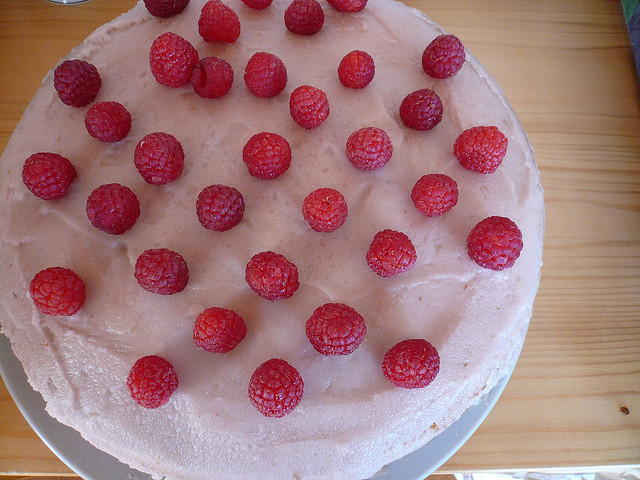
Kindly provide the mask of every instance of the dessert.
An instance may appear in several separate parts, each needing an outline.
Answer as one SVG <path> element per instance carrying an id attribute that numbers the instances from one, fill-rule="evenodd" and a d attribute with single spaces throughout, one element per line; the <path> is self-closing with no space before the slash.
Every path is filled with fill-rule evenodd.
<path id="1" fill-rule="evenodd" d="M 370 0 L 360 12 L 341 11 L 323 2 L 324 21 L 318 33 L 302 35 L 289 31 L 283 22 L 287 4 L 276 2 L 259 11 L 229 0 L 242 28 L 234 42 L 207 41 L 197 32 L 204 1 L 192 0 L 179 14 L 163 19 L 152 16 L 142 4 L 93 33 L 67 57 L 94 64 L 101 78 L 100 89 L 91 104 L 75 108 L 60 101 L 50 72 L 25 113 L 0 160 L 0 245 L 2 326 L 34 389 L 42 393 L 51 416 L 79 431 L 92 444 L 141 471 L 173 479 L 235 478 L 362 479 L 424 444 L 447 427 L 512 369 L 524 340 L 540 275 L 544 213 L 539 175 L 526 135 L 494 80 L 468 52 L 460 70 L 450 78 L 434 79 L 426 75 L 420 61 L 426 46 L 443 31 L 421 13 L 389 0 Z M 235 75 L 230 91 L 217 98 L 202 98 L 180 72 L 162 85 L 148 59 L 154 43 L 160 50 L 180 42 L 173 35 L 189 41 L 200 58 L 217 57 L 229 63 Z M 364 321 L 348 354 L 324 355 L 307 338 L 306 323 L 320 306 L 341 304 L 354 309 Z M 71 316 L 41 314 L 28 291 L 33 277 L 49 267 L 72 270 L 85 285 L 83 304 Z M 135 149 L 143 138 L 158 131 L 178 139 L 184 154 L 179 175 L 166 183 L 148 184 L 135 165 Z M 51 201 L 37 197 L 24 185 L 21 175 L 26 159 L 41 151 L 66 157 L 77 172 L 65 194 Z M 465 130 L 494 125 L 509 140 L 505 155 L 493 173 L 482 173 L 463 167 L 454 154 L 454 144 Z M 482 267 L 469 256 L 467 238 L 474 227 L 486 218 L 495 230 L 511 220 L 522 234 L 516 260 L 508 251 L 500 270 Z M 196 318 L 212 307 L 236 312 L 247 330 L 231 351 L 217 354 L 198 347 L 193 340 Z M 243 160 L 243 149 L 252 137 L 265 131 L 283 137 L 291 148 L 289 167 L 272 178 L 254 177 Z M 135 275 L 138 259 L 149 251 L 181 258 L 188 267 L 188 281 L 166 294 L 142 287 Z M 339 191 L 349 209 L 344 222 L 332 232 L 314 231 L 302 213 L 304 198 L 321 187 Z M 415 207 L 411 189 L 427 174 L 442 174 L 457 182 L 458 201 L 442 215 L 429 217 Z M 257 51 L 276 55 L 286 68 L 286 87 L 256 91 L 279 93 L 257 96 L 244 84 L 242 72 Z M 371 160 L 376 170 L 361 169 L 348 158 L 347 141 L 355 131 L 371 127 L 384 130 L 393 148 L 391 158 Z M 131 117 L 113 127 L 118 135 L 95 138 L 84 128 L 87 111 L 104 102 L 117 102 Z M 362 88 L 348 88 L 339 79 L 338 68 L 346 54 L 364 50 L 375 62 L 375 76 Z M 280 289 L 249 272 L 248 265 L 281 257 L 287 262 L 286 282 Z M 170 380 L 154 382 L 152 399 L 134 400 L 140 375 L 160 364 Z M 420 357 L 426 351 L 429 361 L 418 380 L 393 373 L 404 357 Z M 270 375 L 279 375 L 288 392 L 283 405 L 270 405 L 263 388 Z M 232 213 L 209 200 L 211 191 L 225 190 Z M 372 261 L 391 276 L 375 274 L 367 257 L 372 250 Z M 476 243 L 483 255 L 487 229 L 482 229 Z M 302 109 L 305 94 L 314 100 L 311 110 Z M 398 258 L 393 247 L 398 238 L 405 253 Z M 184 68 L 196 69 L 193 51 Z"/>

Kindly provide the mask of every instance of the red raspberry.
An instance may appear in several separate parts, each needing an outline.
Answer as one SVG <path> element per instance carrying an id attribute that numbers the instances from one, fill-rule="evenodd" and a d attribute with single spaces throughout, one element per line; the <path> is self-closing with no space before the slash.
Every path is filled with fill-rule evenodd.
<path id="1" fill-rule="evenodd" d="M 502 162 L 507 151 L 508 141 L 505 135 L 496 126 L 478 126 L 466 130 L 458 136 L 454 144 L 454 154 L 464 168 L 477 172 L 487 174 L 495 172 Z"/>
<path id="2" fill-rule="evenodd" d="M 104 142 L 118 142 L 126 138 L 130 130 L 132 120 L 130 114 L 124 106 L 117 102 L 110 101 L 97 103 L 91 106 L 87 112 L 85 119 L 85 125 L 87 130 L 92 137 Z"/>
<path id="3" fill-rule="evenodd" d="M 467 239 L 468 251 L 470 257 L 479 265 L 485 268 L 498 271 L 512 267 L 519 256 L 523 246 L 521 231 L 513 221 L 506 217 L 492 216 L 478 223 L 471 231 Z"/>
<path id="4" fill-rule="evenodd" d="M 339 11 L 348 12 L 358 12 L 365 8 L 368 0 L 328 0 L 329 4 Z"/>
<path id="5" fill-rule="evenodd" d="M 245 69 L 244 78 L 245 83 L 250 92 L 254 95 L 261 98 L 268 98 L 279 94 L 285 88 L 287 81 L 287 71 L 283 62 L 274 54 L 263 52 L 257 52 L 248 61 Z"/>
<path id="6" fill-rule="evenodd" d="M 204 98 L 217 98 L 225 95 L 231 88 L 234 78 L 234 73 L 230 64 L 224 60 L 217 57 L 205 57 L 198 62 L 194 69 L 191 80 L 194 89 L 197 94 Z"/>
<path id="7" fill-rule="evenodd" d="M 434 217 L 442 215 L 450 210 L 457 204 L 458 198 L 458 191 L 457 184 L 453 179 L 446 175 L 442 174 L 429 174 L 422 177 L 417 181 L 412 190 L 411 195 L 413 202 L 417 209 L 429 217 Z"/>
<path id="8" fill-rule="evenodd" d="M 320 31 L 324 22 L 324 13 L 321 5 L 315 0 L 294 0 L 285 11 L 284 18 L 286 28 L 293 33 L 303 35 L 313 35 Z"/>
<path id="9" fill-rule="evenodd" d="M 455 35 L 449 34 L 444 34 L 435 38 L 426 48 L 423 53 L 422 60 L 423 69 L 427 75 L 439 79 L 445 79 L 456 75 L 464 63 L 465 59 L 465 51 L 461 41 Z"/>
<path id="10" fill-rule="evenodd" d="M 354 50 L 343 57 L 338 68 L 338 74 L 340 82 L 345 86 L 350 88 L 359 89 L 366 87 L 372 80 L 375 74 L 375 65 L 372 57 L 366 52 L 358 50 Z"/>
<path id="11" fill-rule="evenodd" d="M 271 5 L 271 4 L 273 0 L 242 0 L 244 4 L 253 9 L 261 10 L 266 8 Z"/>
<path id="12" fill-rule="evenodd" d="M 199 220 L 203 227 L 210 230 L 219 231 L 226 231 L 234 227 L 242 220 L 245 208 L 244 199 L 241 193 L 236 189 L 230 186 L 215 184 L 217 185 L 211 185 L 202 190 L 198 197 L 196 204 L 196 212 Z"/>
<path id="13" fill-rule="evenodd" d="M 239 18 L 233 9 L 223 3 L 219 0 L 209 0 L 202 8 L 198 23 L 199 33 L 206 42 L 219 42 L 234 43 L 240 35 L 241 29 Z"/>
<path id="14" fill-rule="evenodd" d="M 175 88 L 183 86 L 190 82 L 192 73 L 199 58 L 198 53 L 194 46 L 188 41 L 182 37 L 172 32 L 167 32 L 158 36 L 154 41 L 150 50 L 149 59 L 151 71 L 157 82 L 163 85 Z"/>
<path id="15" fill-rule="evenodd" d="M 57 199 L 63 197 L 68 191 L 77 174 L 75 168 L 68 159 L 58 154 L 45 152 L 41 152 L 34 154 L 27 158 L 23 166 L 22 177 L 24 183 L 28 190 L 36 196 L 42 199 L 47 200 Z"/>
<path id="16" fill-rule="evenodd" d="M 252 136 L 243 148 L 243 160 L 247 166 L 250 174 L 258 178 L 269 179 L 275 178 L 282 174 L 289 168 L 291 160 L 291 149 L 287 140 L 283 137 L 274 133 L 263 132 Z"/>
<path id="17" fill-rule="evenodd" d="M 57 92 L 60 99 L 64 104 L 74 107 L 81 107 L 87 105 L 93 101 L 99 92 L 101 85 L 101 78 L 97 69 L 94 65 L 82 60 L 66 60 L 56 67 L 54 74 L 54 87 Z"/>
<path id="18" fill-rule="evenodd" d="M 143 252 L 136 261 L 134 275 L 139 285 L 147 291 L 163 295 L 171 295 L 183 291 L 189 280 L 189 272 L 188 267 L 183 257 L 179 254 L 165 248 L 160 249 L 150 249 Z"/>
<path id="19" fill-rule="evenodd" d="M 245 279 L 251 289 L 255 291 L 261 297 L 271 301 L 288 298 L 292 296 L 299 287 L 298 271 L 296 266 L 282 255 L 270 251 L 266 251 L 254 255 L 248 263 L 246 267 Z"/>
<path id="20" fill-rule="evenodd" d="M 295 122 L 304 128 L 311 129 L 318 127 L 325 121 L 330 112 L 329 103 L 325 92 L 315 87 L 307 85 L 298 87 L 291 93 L 289 105 L 290 107 L 290 113 Z"/>
<path id="21" fill-rule="evenodd" d="M 168 402 L 170 398 L 178 387 L 178 378 L 176 373 L 172 364 L 163 358 L 155 355 L 151 355 L 143 357 L 136 361 L 131 369 L 127 379 L 127 386 L 134 401 L 142 407 L 151 409 L 160 407 Z"/>
<path id="22" fill-rule="evenodd" d="M 136 195 L 128 187 L 115 183 L 98 186 L 90 195 L 87 200 L 86 212 L 91 224 L 95 227 L 107 233 L 117 235 L 122 234 L 127 231 L 134 225 L 140 214 L 140 206 Z"/>
<path id="23" fill-rule="evenodd" d="M 161 185 L 172 182 L 178 178 L 182 172 L 184 161 L 184 154 L 183 149 L 179 141 L 173 136 L 169 134 L 161 132 L 154 132 L 143 137 L 137 145 L 134 152 L 134 163 L 137 169 L 145 181 L 150 184 Z"/>
<path id="24" fill-rule="evenodd" d="M 391 277 L 408 270 L 413 266 L 417 258 L 416 250 L 408 236 L 401 232 L 386 229 L 376 234 L 366 255 L 367 262 L 370 268 L 377 274 L 382 277 Z"/>
<path id="25" fill-rule="evenodd" d="M 348 208 L 344 197 L 339 191 L 329 188 L 320 188 L 312 192 L 303 200 L 302 211 L 303 216 L 314 231 L 330 233 L 342 226 L 345 221 L 348 214 Z"/>
<path id="26" fill-rule="evenodd" d="M 51 267 L 37 273 L 30 283 L 29 291 L 35 305 L 39 311 L 45 314 L 57 316 L 70 316 L 76 313 L 84 303 L 85 299 L 85 285 L 82 279 L 73 271 L 62 267 Z"/>
<path id="27" fill-rule="evenodd" d="M 382 366 L 383 374 L 390 382 L 399 387 L 410 389 L 426 387 L 433 381 L 439 372 L 440 362 L 440 358 L 437 349 L 427 341 L 423 339 L 409 339 L 398 343 L 388 350 L 383 359 Z"/>
<path id="28" fill-rule="evenodd" d="M 316 309 L 306 323 L 305 330 L 309 341 L 317 351 L 325 355 L 347 355 L 357 349 L 364 339 L 367 329 L 363 317 L 354 309 L 347 305 L 339 303 L 328 303 Z"/>
<path id="29" fill-rule="evenodd" d="M 252 405 L 263 415 L 269 417 L 282 417 L 295 409 L 303 396 L 304 383 L 297 369 L 282 359 L 270 359 L 259 366 L 252 375 L 249 383 L 248 394 Z"/>
<path id="30" fill-rule="evenodd" d="M 440 97 L 433 91 L 429 89 L 422 89 L 411 93 L 404 98 L 399 109 L 401 119 L 406 126 L 413 129 L 424 131 L 431 130 L 441 121 L 443 113 L 443 106 Z"/>
<path id="31" fill-rule="evenodd" d="M 205 310 L 198 316 L 195 322 L 193 332 L 193 339 L 196 346 L 209 352 L 216 353 L 226 353 L 234 349 L 245 337 L 247 330 L 245 323 L 241 317 L 234 311 L 218 307 L 213 307 Z"/>
<path id="32" fill-rule="evenodd" d="M 189 0 L 144 0 L 145 6 L 151 15 L 161 18 L 167 18 L 173 16 L 182 12 L 189 2 Z"/>
<path id="33" fill-rule="evenodd" d="M 375 127 L 366 127 L 356 131 L 349 136 L 346 145 L 348 158 L 354 165 L 363 170 L 370 171 L 376 170 L 384 166 L 390 159 L 393 153 L 393 147 L 390 139 L 387 133 L 382 129 Z"/>

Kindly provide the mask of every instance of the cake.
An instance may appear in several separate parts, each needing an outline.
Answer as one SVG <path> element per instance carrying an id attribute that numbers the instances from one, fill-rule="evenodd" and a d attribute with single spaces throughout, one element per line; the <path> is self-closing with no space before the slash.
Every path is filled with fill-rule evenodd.
<path id="1" fill-rule="evenodd" d="M 164 19 L 151 15 L 143 3 L 95 31 L 65 58 L 85 60 L 97 68 L 102 82 L 94 102 L 119 102 L 131 114 L 131 127 L 121 141 L 105 142 L 88 135 L 84 120 L 91 105 L 76 108 L 61 103 L 53 84 L 53 70 L 47 75 L 14 132 L 0 162 L 1 313 L 1 324 L 34 389 L 43 395 L 49 415 L 77 430 L 89 443 L 141 471 L 170 479 L 363 479 L 425 444 L 455 421 L 513 369 L 525 337 L 540 276 L 544 209 L 539 173 L 525 132 L 495 81 L 468 51 L 462 68 L 451 78 L 436 79 L 426 75 L 419 62 L 426 46 L 444 31 L 421 12 L 391 0 L 370 0 L 360 12 L 342 12 L 323 2 L 324 23 L 316 34 L 293 34 L 282 20 L 289 2 L 276 2 L 260 10 L 229 0 L 241 23 L 241 34 L 232 43 L 204 41 L 197 28 L 204 0 L 192 0 L 181 13 Z M 169 31 L 191 42 L 201 58 L 213 56 L 226 60 L 235 74 L 230 90 L 217 98 L 202 98 L 189 83 L 176 88 L 161 85 L 150 71 L 150 50 L 154 40 Z M 247 387 L 258 366 L 270 359 L 284 359 L 304 380 L 304 391 L 298 405 L 279 419 L 263 415 L 251 403 Z M 367 332 L 348 355 L 326 355 L 313 348 L 304 327 L 315 309 L 329 303 L 347 304 L 363 318 Z M 522 234 L 522 249 L 512 266 L 499 270 L 482 267 L 469 256 L 468 236 L 476 224 L 491 217 L 509 218 Z M 400 388 L 387 379 L 381 367 L 386 352 L 405 339 L 426 339 L 439 353 L 439 372 L 422 388 Z M 52 266 L 73 270 L 86 286 L 84 302 L 73 315 L 46 315 L 36 307 L 28 289 L 35 274 Z M 152 132 L 166 132 L 178 139 L 184 152 L 184 166 L 178 177 L 162 186 L 147 183 L 133 164 L 137 142 Z M 98 186 L 116 184 L 127 186 L 139 201 L 139 215 L 127 231 L 113 235 L 94 227 L 87 214 L 87 199 Z M 180 382 L 168 401 L 158 408 L 144 408 L 133 400 L 126 381 L 138 358 L 157 355 L 171 363 Z M 54 200 L 42 200 L 26 189 L 21 176 L 25 160 L 36 152 L 54 152 L 70 160 L 77 173 L 66 195 Z M 133 273 L 140 255 L 151 248 L 178 252 L 188 267 L 188 283 L 177 293 L 164 296 L 141 287 Z M 505 157 L 493 173 L 479 173 L 464 167 L 454 154 L 454 142 L 469 128 L 493 125 L 509 140 Z M 247 284 L 246 264 L 259 252 L 277 252 L 296 266 L 300 285 L 287 298 L 265 299 Z M 197 316 L 213 306 L 232 310 L 244 320 L 247 332 L 231 352 L 213 354 L 195 345 L 192 334 Z M 291 150 L 290 166 L 275 178 L 263 179 L 250 174 L 243 160 L 243 146 L 259 132 L 274 132 L 287 140 Z M 242 193 L 244 210 L 240 220 L 223 232 L 204 228 L 195 211 L 199 194 L 211 185 L 226 185 Z M 365 258 L 376 234 L 386 230 L 400 232 L 410 239 L 416 253 L 407 270 L 388 278 L 374 272 Z M 459 193 L 456 205 L 442 215 L 429 217 L 415 207 L 410 194 L 418 179 L 433 172 L 454 179 Z M 287 81 L 282 92 L 264 99 L 251 93 L 241 75 L 255 52 L 272 52 L 286 65 Z M 314 231 L 301 211 L 305 197 L 321 187 L 341 192 L 349 209 L 343 224 L 330 233 Z M 381 168 L 367 172 L 348 160 L 346 140 L 365 126 L 385 131 L 394 151 Z M 422 88 L 436 92 L 443 105 L 442 121 L 426 131 L 407 127 L 399 113 L 405 96 Z M 289 102 L 293 90 L 306 84 L 324 92 L 331 108 L 321 125 L 306 129 L 292 119 Z M 347 52 L 364 50 L 375 62 L 375 77 L 363 88 L 348 88 L 338 79 L 337 68 Z"/>

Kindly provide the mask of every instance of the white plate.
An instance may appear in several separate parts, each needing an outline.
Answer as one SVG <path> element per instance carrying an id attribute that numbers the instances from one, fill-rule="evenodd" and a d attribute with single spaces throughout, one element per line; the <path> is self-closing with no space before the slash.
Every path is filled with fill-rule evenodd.
<path id="1" fill-rule="evenodd" d="M 81 437 L 78 432 L 56 421 L 46 413 L 44 401 L 40 394 L 34 391 L 29 384 L 21 364 L 14 354 L 6 336 L 0 334 L 0 373 L 8 390 L 27 421 L 48 447 L 71 469 L 86 480 L 150 480 L 151 476 L 132 469 L 106 453 L 94 447 Z M 408 455 L 386 466 L 372 478 L 376 480 L 422 480 L 438 468 L 460 448 L 479 426 L 495 404 L 511 375 L 507 375 L 476 405 L 468 409 L 461 418 L 423 447 Z"/>

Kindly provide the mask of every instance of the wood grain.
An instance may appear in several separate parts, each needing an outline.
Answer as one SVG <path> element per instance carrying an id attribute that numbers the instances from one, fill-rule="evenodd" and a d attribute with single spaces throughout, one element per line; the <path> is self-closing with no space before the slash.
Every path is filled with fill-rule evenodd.
<path id="1" fill-rule="evenodd" d="M 533 143 L 545 190 L 547 218 L 542 279 L 527 340 L 515 372 L 499 402 L 473 437 L 441 468 L 441 472 L 496 470 L 589 469 L 640 465 L 640 115 L 638 82 L 619 0 L 511 0 L 405 0 L 460 37 L 500 83 Z M 4 147 L 22 113 L 48 69 L 93 30 L 130 7 L 132 0 L 97 0 L 75 7 L 54 6 L 41 0 L 0 0 L 0 149 Z M 4 385 L 0 385 L 0 474 L 63 475 L 71 473 L 33 433 L 9 397 Z"/>

